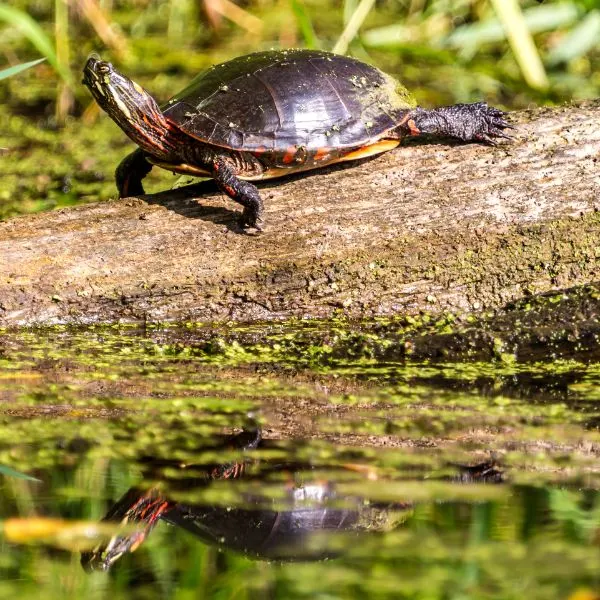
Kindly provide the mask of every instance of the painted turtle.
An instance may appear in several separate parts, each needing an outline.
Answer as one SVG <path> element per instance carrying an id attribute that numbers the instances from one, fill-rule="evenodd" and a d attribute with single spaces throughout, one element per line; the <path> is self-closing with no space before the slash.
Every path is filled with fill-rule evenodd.
<path id="1" fill-rule="evenodd" d="M 178 173 L 213 177 L 222 191 L 243 206 L 242 226 L 261 229 L 263 208 L 259 191 L 250 181 L 266 179 L 378 154 L 396 147 L 404 136 L 426 134 L 449 136 L 465 141 L 479 141 L 493 144 L 496 138 L 509 137 L 502 131 L 510 127 L 503 112 L 484 103 L 461 104 L 429 110 L 421 109 L 403 85 L 378 69 L 352 58 L 321 51 L 296 49 L 252 53 L 212 67 L 195 78 L 190 85 L 161 107 L 141 86 L 121 74 L 109 63 L 93 57 L 86 62 L 83 81 L 98 103 L 139 147 L 122 161 L 115 172 L 119 196 L 144 194 L 141 181 L 155 164 Z"/>
<path id="2" fill-rule="evenodd" d="M 91 550 L 82 552 L 81 562 L 86 571 L 107 570 L 125 554 L 135 551 L 147 538 L 158 523 L 163 521 L 186 530 L 209 544 L 239 552 L 256 559 L 279 560 L 317 560 L 338 555 L 341 549 L 336 543 L 330 544 L 327 538 L 342 533 L 359 536 L 379 531 L 388 531 L 402 524 L 412 511 L 413 503 L 407 499 L 379 502 L 358 495 L 348 496 L 339 491 L 335 480 L 347 481 L 348 470 L 356 471 L 352 464 L 319 464 L 318 468 L 307 462 L 294 462 L 252 457 L 252 453 L 258 448 L 281 451 L 281 445 L 275 440 L 263 440 L 260 427 L 250 422 L 240 433 L 215 439 L 210 447 L 211 454 L 218 454 L 222 451 L 241 450 L 244 457 L 237 462 L 192 465 L 175 458 L 145 456 L 139 467 L 150 485 L 131 488 L 110 508 L 103 521 L 135 526 L 133 531 L 126 530 Z M 493 461 L 472 465 L 450 464 L 456 473 L 448 479 L 459 483 L 499 483 L 503 481 L 503 473 Z M 217 481 L 243 479 L 266 482 L 265 488 L 256 485 L 236 491 L 234 505 L 202 503 L 202 492 Z M 170 496 L 178 490 L 184 490 L 189 497 L 197 496 L 201 502 L 193 504 L 181 502 Z M 169 479 L 166 472 L 177 475 Z M 248 471 L 247 466 L 251 462 L 254 467 Z"/>

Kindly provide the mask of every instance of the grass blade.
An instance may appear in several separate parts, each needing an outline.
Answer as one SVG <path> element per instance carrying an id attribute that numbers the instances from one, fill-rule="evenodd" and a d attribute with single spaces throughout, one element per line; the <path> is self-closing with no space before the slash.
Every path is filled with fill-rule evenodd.
<path id="1" fill-rule="evenodd" d="M 93 28 L 96 33 L 106 46 L 110 47 L 119 58 L 123 58 L 126 54 L 128 50 L 128 43 L 125 37 L 116 30 L 111 27 L 110 16 L 106 10 L 102 8 L 96 0 L 78 0 L 78 2 L 74 3 L 85 18 Z"/>
<path id="2" fill-rule="evenodd" d="M 593 10 L 577 25 L 576 25 L 563 41 L 550 52 L 547 57 L 547 63 L 551 65 L 555 65 L 561 62 L 568 62 L 573 59 L 582 56 L 597 45 L 600 38 L 600 10 Z"/>
<path id="3" fill-rule="evenodd" d="M 393 24 L 368 30 L 361 35 L 361 40 L 366 46 L 375 48 L 384 47 L 391 48 L 403 46 L 412 41 L 408 30 L 404 24 Z"/>
<path id="4" fill-rule="evenodd" d="M 298 0 L 291 0 L 291 6 L 293 11 L 299 28 L 306 48 L 313 49 L 317 49 L 321 48 L 321 44 L 315 32 L 312 21 L 303 4 Z"/>
<path id="5" fill-rule="evenodd" d="M 494 9 L 506 32 L 507 37 L 525 80 L 529 86 L 535 89 L 547 89 L 549 84 L 546 72 L 537 48 L 525 21 L 521 8 L 517 0 L 491 0 Z"/>
<path id="6" fill-rule="evenodd" d="M 52 43 L 50 39 L 38 24 L 26 13 L 22 11 L 4 4 L 0 4 L 0 20 L 5 22 L 19 30 L 36 48 L 49 62 L 60 76 L 69 86 L 73 86 L 73 80 L 70 71 L 60 64 L 58 60 Z"/>
<path id="7" fill-rule="evenodd" d="M 445 39 L 445 44 L 451 46 L 463 49 L 466 47 L 476 49 L 484 44 L 501 42 L 507 38 L 506 30 L 498 19 L 490 18 L 470 24 L 459 26 Z M 569 26 L 579 19 L 579 12 L 576 6 L 570 4 L 560 5 L 549 6 L 540 6 L 532 7 L 523 11 L 523 16 L 528 30 L 532 34 L 555 30 Z"/>
<path id="8" fill-rule="evenodd" d="M 356 9 L 357 8 L 358 0 L 344 0 L 343 11 L 343 21 L 345 27 L 350 20 Z"/>
<path id="9" fill-rule="evenodd" d="M 0 71 L 0 80 L 4 79 L 17 74 L 27 69 L 37 65 L 46 60 L 46 58 L 39 59 L 17 65 L 10 67 Z"/>
<path id="10" fill-rule="evenodd" d="M 11 468 L 4 465 L 0 465 L 0 474 L 7 476 L 25 480 L 38 482 L 42 480 L 40 480 L 27 474 L 21 473 Z M 39 61 L 33 61 L 36 62 L 41 62 Z"/>
<path id="11" fill-rule="evenodd" d="M 69 70 L 70 58 L 69 20 L 67 0 L 55 0 L 55 42 L 57 61 L 62 69 Z M 55 114 L 59 124 L 64 124 L 66 117 L 73 105 L 73 95 L 68 85 L 60 81 L 57 91 L 56 109 Z"/>
<path id="12" fill-rule="evenodd" d="M 361 0 L 355 11 L 353 13 L 340 37 L 333 48 L 333 53 L 345 54 L 351 41 L 354 39 L 368 14 L 375 4 L 375 0 Z"/>
<path id="13" fill-rule="evenodd" d="M 227 19 L 249 32 L 259 35 L 263 27 L 263 23 L 262 20 L 236 4 L 231 0 L 221 0 L 212 5 L 212 9 Z"/>

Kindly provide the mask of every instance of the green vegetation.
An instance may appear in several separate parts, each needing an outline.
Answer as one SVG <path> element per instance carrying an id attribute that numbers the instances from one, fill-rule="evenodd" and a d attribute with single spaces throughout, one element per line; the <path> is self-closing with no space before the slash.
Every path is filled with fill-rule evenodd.
<path id="1" fill-rule="evenodd" d="M 352 338 L 347 323 L 303 323 L 214 329 L 197 324 L 151 327 L 53 328 L 0 334 L 0 461 L 3 483 L 0 489 L 0 519 L 51 517 L 46 544 L 3 542 L 0 595 L 32 598 L 43 585 L 45 597 L 102 598 L 274 597 L 311 598 L 319 594 L 337 598 L 522 598 L 524 593 L 543 599 L 562 600 L 579 589 L 593 590 L 600 584 L 596 548 L 600 517 L 597 465 L 600 372 L 590 353 L 555 363 L 495 360 L 484 362 L 379 361 L 360 350 L 351 359 L 330 352 Z M 161 523 L 137 551 L 118 560 L 111 574 L 85 574 L 73 549 L 86 548 L 81 526 L 89 522 L 88 545 L 109 532 L 94 525 L 128 488 L 156 485 L 168 499 L 195 506 L 247 507 L 249 498 L 262 498 L 260 507 L 279 506 L 292 481 L 299 487 L 325 481 L 335 482 L 341 507 L 362 506 L 372 520 L 364 533 L 337 531 L 311 537 L 310 546 L 338 557 L 327 561 L 292 563 L 255 561 L 231 550 L 221 552 L 178 528 Z M 240 460 L 242 453 L 215 446 L 221 435 L 259 421 L 270 444 L 251 453 L 247 479 L 193 484 L 201 465 Z M 500 461 L 507 480 L 504 485 L 464 485 L 445 479 L 456 474 L 455 463 L 474 464 L 493 457 Z M 381 321 L 363 324 L 364 330 L 439 332 L 456 324 Z M 331 339 L 329 348 L 308 341 Z M 281 472 L 274 467 L 286 464 L 297 465 Z"/>
<path id="2" fill-rule="evenodd" d="M 600 581 L 598 550 L 600 535 L 600 393 L 598 285 L 573 290 L 528 298 L 498 313 L 471 317 L 418 315 L 356 323 L 341 319 L 246 325 L 189 323 L 0 331 L 0 598 L 74 598 L 78 599 L 341 598 L 597 600 Z M 485 100 L 510 109 L 600 96 L 600 6 L 596 0 L 343 0 L 202 0 L 97 0 L 0 2 L 1 63 L 0 68 L 0 218 L 114 196 L 113 170 L 131 145 L 78 83 L 85 58 L 94 50 L 115 63 L 164 101 L 207 65 L 261 48 L 300 46 L 345 51 L 398 76 L 424 105 Z M 128 489 L 156 487 L 171 502 L 221 508 L 226 513 L 256 503 L 263 508 L 281 507 L 291 489 L 307 490 L 331 482 L 339 497 L 330 506 L 361 511 L 363 531 L 334 531 L 308 539 L 305 545 L 330 555 L 328 560 L 295 563 L 256 561 L 218 545 L 206 545 L 181 529 L 161 522 L 135 553 L 122 556 L 110 573 L 84 573 L 77 553 L 113 533 L 112 527 L 96 524 Z M 496 460 L 506 478 L 502 485 L 459 483 L 460 466 Z M 218 445 L 223 436 L 259 423 L 267 444 L 248 453 Z M 199 475 L 209 465 L 237 462 L 248 456 L 246 479 L 208 482 Z M 167 173 L 153 172 L 149 187 L 164 187 L 175 180 Z M 25 532 L 25 526 L 43 525 L 44 540 Z"/>
<path id="3" fill-rule="evenodd" d="M 600 9 L 593 0 L 506 1 L 476 0 L 406 0 L 323 2 L 319 0 L 255 0 L 238 5 L 228 0 L 180 0 L 96 1 L 39 3 L 18 0 L 9 4 L 0 3 L 0 25 L 6 62 L 13 66 L 44 54 L 47 63 L 17 77 L 0 82 L 0 137 L 3 183 L 0 193 L 0 218 L 76 203 L 107 198 L 114 194 L 113 170 L 130 145 L 120 130 L 104 116 L 79 82 L 82 66 L 90 52 L 100 52 L 164 101 L 186 84 L 200 69 L 233 56 L 265 48 L 299 46 L 346 51 L 399 77 L 424 105 L 474 101 L 483 98 L 496 105 L 513 108 L 598 97 L 600 88 L 598 40 L 600 36 Z M 167 174 L 158 174 L 163 187 L 176 181 Z"/>
<path id="4" fill-rule="evenodd" d="M 0 80 L 16 75 L 21 72 L 27 69 L 37 65 L 47 59 L 43 58 L 37 60 L 31 61 L 1 70 L 0 73 Z"/>
<path id="5" fill-rule="evenodd" d="M 406 327 L 391 321 L 370 325 L 381 330 L 378 337 L 368 332 L 368 323 L 362 333 L 342 322 L 221 327 L 215 330 L 201 325 L 152 327 L 142 332 L 134 327 L 61 328 L 5 333 L 0 339 L 0 390 L 7 390 L 10 399 L 4 424 L 12 424 L 0 431 L 0 464 L 22 473 L 55 465 L 70 447 L 78 448 L 82 438 L 87 456 L 97 459 L 137 460 L 149 453 L 197 464 L 199 451 L 224 427 L 242 427 L 250 414 L 288 413 L 302 420 L 303 410 L 317 417 L 313 434 L 326 437 L 341 435 L 392 435 L 415 442 L 431 436 L 445 452 L 425 459 L 430 468 L 441 468 L 446 460 L 468 460 L 473 451 L 498 451 L 514 468 L 513 481 L 547 483 L 568 477 L 570 467 L 575 482 L 593 464 L 594 449 L 580 442 L 597 443 L 599 369 L 592 352 L 580 353 L 579 358 L 548 361 L 507 361 L 501 354 L 496 360 L 462 362 L 400 359 L 378 355 L 378 348 L 389 347 L 389 331 L 398 334 Z M 317 443 L 310 454 L 313 465 L 320 460 L 333 467 L 347 460 L 346 450 Z M 401 457 L 373 456 L 366 448 L 361 460 L 384 472 Z M 202 447 L 185 442 L 188 435 L 203 437 Z M 548 450 L 538 455 L 535 450 L 540 439 L 548 443 Z M 45 446 L 44 440 L 63 439 L 60 445 Z M 40 368 L 51 368 L 52 384 Z M 599 475 L 592 470 L 587 474 L 588 484 Z M 20 439 L 18 451 L 10 441 Z M 464 443 L 448 442 L 464 437 Z M 329 409 L 319 408 L 324 400 Z"/>

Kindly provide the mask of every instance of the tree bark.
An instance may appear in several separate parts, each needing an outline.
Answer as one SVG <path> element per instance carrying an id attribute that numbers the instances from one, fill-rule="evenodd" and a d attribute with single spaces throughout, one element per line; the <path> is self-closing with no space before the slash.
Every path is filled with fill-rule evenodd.
<path id="1" fill-rule="evenodd" d="M 494 308 L 526 295 L 600 280 L 600 101 L 575 106 L 512 113 L 510 119 L 517 127 L 514 141 L 494 148 L 474 144 L 460 145 L 441 141 L 409 140 L 406 145 L 373 159 L 334 167 L 261 187 L 266 209 L 266 232 L 252 236 L 237 231 L 238 208 L 208 183 L 152 195 L 69 208 L 0 223 L 0 326 L 150 320 L 240 320 L 323 317 L 341 313 L 353 317 L 424 311 L 466 311 Z"/>

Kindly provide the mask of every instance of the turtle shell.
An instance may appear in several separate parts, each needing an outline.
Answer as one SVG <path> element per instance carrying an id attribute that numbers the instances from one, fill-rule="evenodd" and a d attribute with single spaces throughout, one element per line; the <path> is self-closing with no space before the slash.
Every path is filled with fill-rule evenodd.
<path id="1" fill-rule="evenodd" d="M 376 68 L 351 58 L 326 52 L 300 49 L 258 52 L 216 65 L 196 77 L 191 84 L 162 107 L 165 116 L 187 134 L 206 143 L 235 150 L 269 152 L 281 152 L 292 146 L 313 150 L 325 148 L 355 148 L 371 143 L 396 126 L 404 113 L 416 104 L 407 89 L 396 80 Z"/>

